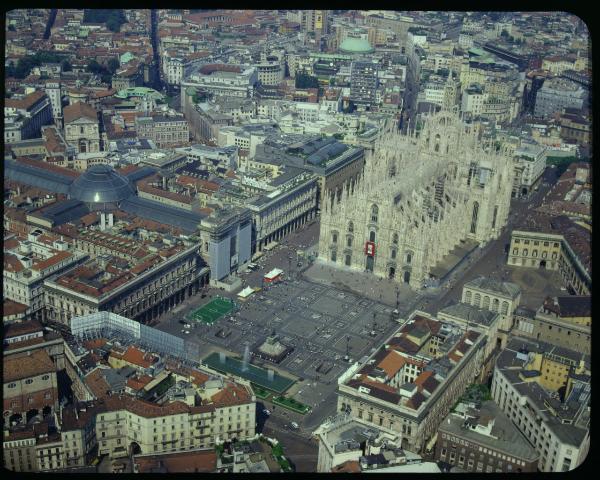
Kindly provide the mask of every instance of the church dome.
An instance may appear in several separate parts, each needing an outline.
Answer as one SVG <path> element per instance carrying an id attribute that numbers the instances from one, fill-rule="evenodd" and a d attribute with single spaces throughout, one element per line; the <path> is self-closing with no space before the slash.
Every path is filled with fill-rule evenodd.
<path id="1" fill-rule="evenodd" d="M 347 53 L 353 54 L 360 53 L 371 53 L 375 50 L 366 39 L 360 38 L 351 37 L 347 37 L 340 46 L 340 51 Z"/>
<path id="2" fill-rule="evenodd" d="M 97 204 L 116 203 L 125 199 L 134 194 L 134 190 L 128 179 L 115 171 L 111 166 L 104 164 L 90 166 L 87 171 L 75 180 L 71 185 L 69 189 L 69 193 L 71 198 L 79 200 L 89 204 Z"/>

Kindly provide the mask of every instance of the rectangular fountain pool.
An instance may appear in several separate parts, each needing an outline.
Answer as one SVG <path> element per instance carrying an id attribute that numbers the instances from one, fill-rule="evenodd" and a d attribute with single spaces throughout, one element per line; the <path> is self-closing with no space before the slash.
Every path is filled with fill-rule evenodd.
<path id="1" fill-rule="evenodd" d="M 244 362 L 238 359 L 222 355 L 215 352 L 205 358 L 202 363 L 218 371 L 232 374 L 246 379 L 259 386 L 281 394 L 291 387 L 295 382 L 294 380 L 283 376 L 275 372 L 272 373 L 268 370 L 254 365 L 248 364 L 246 369 L 244 369 Z"/>

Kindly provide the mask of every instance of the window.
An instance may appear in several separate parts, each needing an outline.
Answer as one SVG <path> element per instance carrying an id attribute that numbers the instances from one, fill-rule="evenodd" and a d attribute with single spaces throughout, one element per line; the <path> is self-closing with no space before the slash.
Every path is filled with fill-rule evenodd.
<path id="1" fill-rule="evenodd" d="M 347 237 L 347 247 L 351 247 L 352 245 L 352 237 Z"/>
<path id="2" fill-rule="evenodd" d="M 48 380 L 50 378 L 49 375 L 44 375 L 43 377 L 42 375 L 42 380 Z"/>
<path id="3" fill-rule="evenodd" d="M 377 223 L 378 219 L 378 209 L 377 205 L 373 205 L 371 209 L 371 222 L 376 223 Z"/>
<path id="4" fill-rule="evenodd" d="M 518 255 L 519 250 L 517 249 L 519 248 L 514 248 L 513 251 L 513 255 Z"/>
<path id="5" fill-rule="evenodd" d="M 28 379 L 24 382 L 27 384 L 29 384 L 33 383 L 33 380 L 32 379 Z"/>
<path id="6" fill-rule="evenodd" d="M 369 241 L 374 242 L 375 242 L 376 234 L 374 231 L 371 231 L 369 237 Z"/>
<path id="7" fill-rule="evenodd" d="M 334 232 L 332 235 L 332 241 L 333 243 L 337 243 L 337 233 Z"/>
<path id="8" fill-rule="evenodd" d="M 8 383 L 8 388 L 14 388 L 16 387 L 16 383 L 10 383 L 9 385 Z"/>
<path id="9" fill-rule="evenodd" d="M 348 227 L 348 231 L 349 233 L 353 233 L 354 229 L 353 224 L 353 222 L 349 222 Z"/>

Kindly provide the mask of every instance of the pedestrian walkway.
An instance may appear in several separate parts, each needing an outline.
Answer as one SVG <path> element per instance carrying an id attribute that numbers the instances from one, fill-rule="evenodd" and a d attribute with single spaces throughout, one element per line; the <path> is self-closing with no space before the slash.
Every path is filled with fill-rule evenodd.
<path id="1" fill-rule="evenodd" d="M 418 295 L 406 285 L 400 284 L 389 279 L 378 278 L 372 274 L 364 272 L 352 271 L 348 269 L 338 268 L 334 268 L 323 263 L 318 258 L 302 275 L 307 279 L 319 283 L 333 286 L 340 289 L 352 292 L 395 308 L 397 300 L 401 306 L 413 302 Z"/>

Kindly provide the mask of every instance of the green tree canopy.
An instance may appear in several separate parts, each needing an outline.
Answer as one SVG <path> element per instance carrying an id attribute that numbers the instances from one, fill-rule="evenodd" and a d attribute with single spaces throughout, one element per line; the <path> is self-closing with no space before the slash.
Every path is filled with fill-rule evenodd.
<path id="1" fill-rule="evenodd" d="M 295 78 L 295 88 L 319 88 L 318 78 L 304 73 L 298 73 Z"/>
<path id="2" fill-rule="evenodd" d="M 98 63 L 95 59 L 92 59 L 87 66 L 86 70 L 89 72 L 93 73 L 98 74 L 102 73 L 105 69 L 105 67 L 104 67 Z"/>
<path id="3" fill-rule="evenodd" d="M 113 75 L 120 66 L 120 61 L 114 58 L 110 58 L 108 62 L 108 71 Z"/>
<path id="4" fill-rule="evenodd" d="M 104 23 L 108 29 L 114 32 L 119 32 L 122 24 L 127 23 L 126 15 L 122 9 L 85 9 L 83 23 Z"/>

